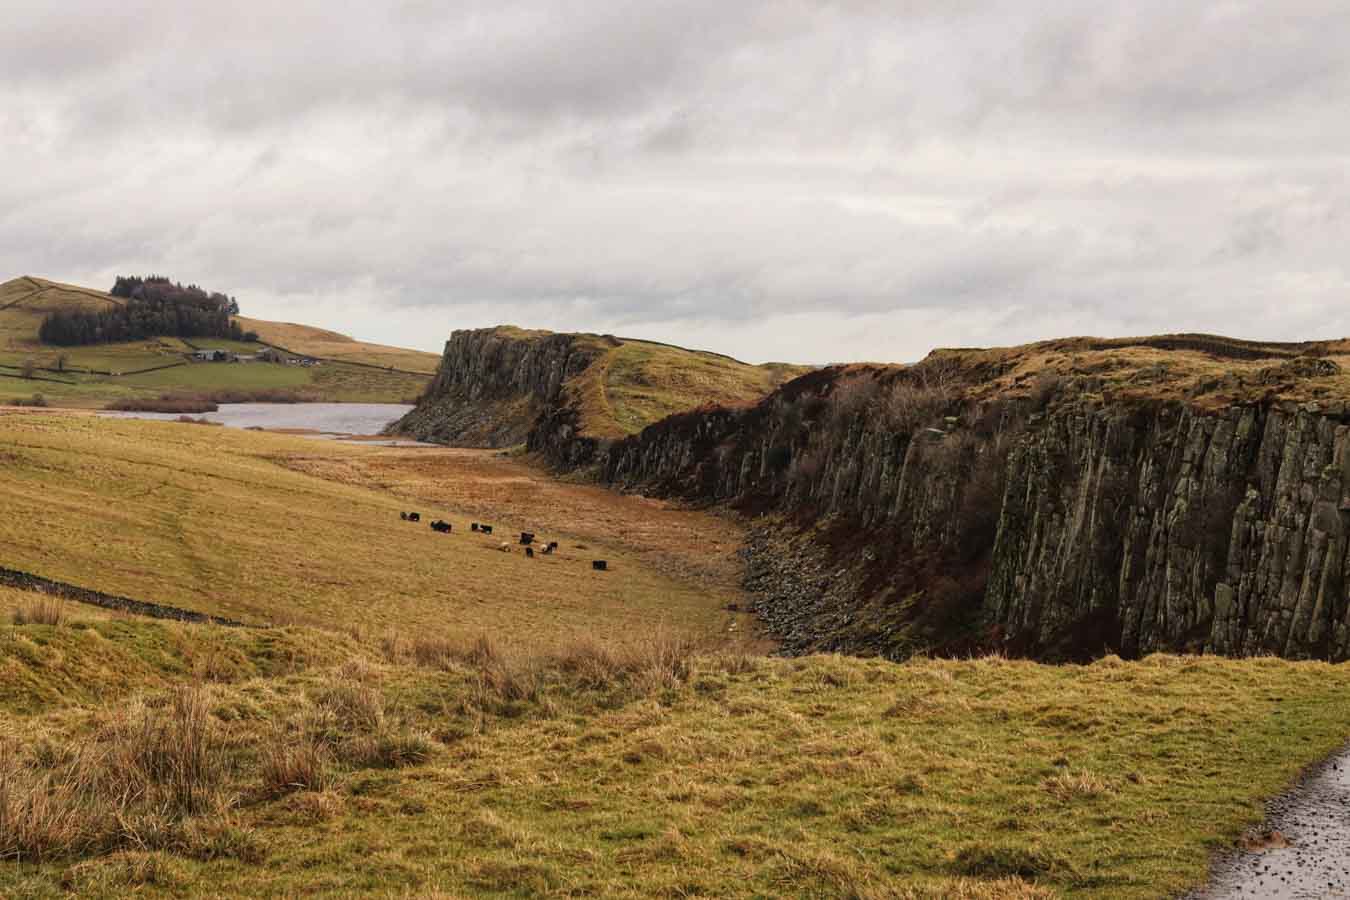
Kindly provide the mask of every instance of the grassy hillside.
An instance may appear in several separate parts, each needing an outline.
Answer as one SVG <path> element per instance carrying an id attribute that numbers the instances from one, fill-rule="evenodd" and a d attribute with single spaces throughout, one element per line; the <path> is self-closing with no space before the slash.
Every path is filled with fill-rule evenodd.
<path id="1" fill-rule="evenodd" d="M 1133 664 L 1110 659 L 1088 667 L 1055 667 L 993 659 L 897 664 L 831 657 L 786 661 L 704 650 L 667 639 L 574 642 L 545 655 L 487 641 L 439 641 L 402 631 L 373 642 L 307 629 L 286 629 L 268 640 L 192 626 L 77 621 L 58 627 L 25 624 L 3 632 L 9 668 L 36 686 L 63 684 L 69 676 L 51 661 L 97 648 L 110 676 L 127 670 L 132 698 L 111 702 L 48 689 L 38 701 L 7 702 L 9 752 L 0 755 L 0 853 L 0 894 L 25 897 L 223 894 L 233 896 L 791 896 L 881 898 L 1142 898 L 1174 895 L 1203 879 L 1211 852 L 1230 845 L 1259 817 L 1259 802 L 1345 738 L 1350 669 L 1319 664 L 1155 657 Z M 281 667 L 274 647 L 298 648 Z M 229 666 L 204 662 L 228 653 Z"/>
<path id="2" fill-rule="evenodd" d="M 53 406 L 100 407 L 116 400 L 156 397 L 166 393 L 211 396 L 225 393 L 284 392 L 310 399 L 368 402 L 402 402 L 420 394 L 438 358 L 433 354 L 363 343 L 346 336 L 303 326 L 239 319 L 244 328 L 258 331 L 262 341 L 280 344 L 297 353 L 326 359 L 322 365 L 310 368 L 271 364 L 195 363 L 187 359 L 193 347 L 179 338 L 157 338 L 144 341 L 63 348 L 42 345 L 36 336 L 43 318 L 57 310 L 94 310 L 122 302 L 104 292 L 24 276 L 0 284 L 0 403 L 28 399 L 38 392 Z M 194 346 L 252 354 L 264 348 L 262 344 L 243 344 L 222 339 L 202 338 L 191 341 Z M 30 378 L 22 377 L 28 364 L 37 367 Z"/>
<path id="3" fill-rule="evenodd" d="M 535 635 L 550 640 L 593 631 L 640 629 L 660 620 L 695 634 L 723 629 L 729 615 L 718 608 L 738 595 L 674 581 L 615 538 L 649 513 L 639 500 L 612 505 L 604 521 L 572 520 L 553 532 L 526 508 L 494 520 L 495 537 L 469 533 L 470 522 L 485 511 L 411 502 L 342 477 L 340 471 L 384 452 L 380 448 L 170 423 L 102 419 L 80 414 L 0 414 L 0 447 L 6 515 L 0 518 L 0 565 L 104 591 L 256 623 L 297 623 L 368 629 L 407 628 L 428 636 L 476 632 Z M 558 555 L 533 559 L 498 548 L 524 529 L 562 543 Z M 447 537 L 427 528 L 437 516 L 451 521 L 456 531 Z M 422 512 L 421 525 L 400 521 L 403 508 Z M 593 558 L 607 558 L 611 572 L 591 571 Z M 305 469 L 339 470 L 332 480 L 308 474 Z"/>
<path id="4" fill-rule="evenodd" d="M 936 350 L 923 362 L 924 369 L 939 381 L 945 369 L 974 385 L 973 395 L 990 397 L 1002 394 L 1042 390 L 1052 383 L 1074 388 L 1074 394 L 1097 394 L 1103 401 L 1154 400 L 1185 400 L 1201 408 L 1213 409 L 1266 399 L 1338 402 L 1350 401 L 1350 340 L 1289 343 L 1247 341 L 1207 334 L 1175 334 L 1133 338 L 1067 338 L 1005 348 Z"/>
<path id="5" fill-rule="evenodd" d="M 775 363 L 753 366 L 719 354 L 630 339 L 619 339 L 618 346 L 607 347 L 603 356 L 567 387 L 580 406 L 582 431 L 594 437 L 620 437 L 640 432 L 643 428 L 670 415 L 706 405 L 736 407 L 756 402 L 782 383 L 807 371 L 806 367 Z"/>
<path id="6" fill-rule="evenodd" d="M 564 442 L 579 437 L 594 443 L 627 437 L 668 416 L 710 405 L 739 408 L 755 404 L 784 382 L 807 371 L 806 367 L 779 364 L 751 365 L 717 353 L 687 349 L 656 342 L 589 333 L 559 333 L 503 325 L 490 328 L 457 330 L 450 336 L 438 375 L 419 400 L 418 408 L 399 422 L 401 432 L 422 440 L 459 446 L 503 447 L 526 443 L 538 450 L 537 438 L 551 443 L 550 429 L 565 432 Z"/>
<path id="7" fill-rule="evenodd" d="M 265 321 L 241 316 L 236 318 L 245 331 L 255 331 L 262 342 L 283 347 L 294 352 L 315 357 L 398 369 L 430 375 L 435 373 L 440 356 L 428 352 L 361 342 L 343 334 L 300 324 Z"/>
<path id="8" fill-rule="evenodd" d="M 112 306 L 121 306 L 121 301 L 105 293 L 71 285 L 26 276 L 0 283 L 0 349 L 9 352 L 40 348 L 37 333 L 43 319 L 51 313 L 59 310 L 97 312 Z"/>

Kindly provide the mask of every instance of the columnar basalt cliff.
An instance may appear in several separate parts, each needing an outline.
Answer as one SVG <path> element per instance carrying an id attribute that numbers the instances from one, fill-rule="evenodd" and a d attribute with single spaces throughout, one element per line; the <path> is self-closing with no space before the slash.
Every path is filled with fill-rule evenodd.
<path id="1" fill-rule="evenodd" d="M 611 444 L 672 413 L 712 402 L 733 406 L 751 405 L 806 368 L 782 364 L 750 365 L 723 355 L 644 340 L 583 333 L 563 334 L 506 327 L 455 331 L 447 343 L 437 375 L 413 411 L 391 430 L 425 440 L 464 446 L 497 447 L 523 444 L 561 466 L 573 468 L 591 463 Z"/>
<path id="2" fill-rule="evenodd" d="M 397 431 L 424 440 L 468 446 L 503 447 L 523 442 L 541 413 L 559 407 L 564 384 L 584 371 L 604 350 L 603 340 L 590 336 L 529 332 L 509 327 L 455 331 L 447 342 L 439 371 L 416 408 L 397 424 Z"/>
<path id="3" fill-rule="evenodd" d="M 903 656 L 916 652 L 967 652 L 996 649 L 1054 660 L 1169 650 L 1350 659 L 1350 428 L 1338 345 L 1271 345 L 1187 335 L 1136 341 L 1062 341 L 1003 351 L 947 351 L 911 367 L 850 366 L 818 370 L 787 383 L 757 405 L 739 409 L 710 408 L 676 414 L 624 439 L 594 440 L 578 430 L 574 405 L 542 402 L 527 441 L 556 465 L 585 468 L 613 487 L 735 507 L 754 519 L 746 560 L 759 615 L 790 651 L 833 650 Z"/>
<path id="4" fill-rule="evenodd" d="M 1250 382 L 1266 388 L 1258 398 L 1207 397 L 1203 391 L 1242 383 L 1241 372 L 1215 379 L 1202 372 L 1178 394 L 1168 378 L 1128 395 L 1092 374 L 1031 378 L 987 361 L 983 372 L 836 368 L 797 380 L 752 411 L 690 414 L 663 422 L 610 449 L 603 458 L 602 479 L 622 488 L 731 503 L 756 514 L 772 510 L 786 517 L 771 540 L 758 530 L 750 543 L 751 582 L 760 591 L 760 611 L 792 650 L 832 649 L 900 655 L 925 650 L 993 649 L 1058 659 L 1172 650 L 1341 660 L 1350 658 L 1350 418 L 1339 396 L 1340 367 L 1330 359 L 1302 359 L 1257 369 Z"/>
<path id="5" fill-rule="evenodd" d="M 1175 647 L 1238 655 L 1268 654 L 1339 659 L 1350 657 L 1347 536 L 1350 531 L 1350 433 L 1343 405 L 1289 404 L 1244 406 L 1207 414 L 1176 406 L 1130 411 L 1111 409 L 1055 415 L 1027 433 L 1010 455 L 991 580 L 985 604 L 989 620 L 1002 626 L 1009 637 L 1031 651 L 1056 647 L 1076 626 L 1094 622 L 1106 642 L 1128 656 Z"/>

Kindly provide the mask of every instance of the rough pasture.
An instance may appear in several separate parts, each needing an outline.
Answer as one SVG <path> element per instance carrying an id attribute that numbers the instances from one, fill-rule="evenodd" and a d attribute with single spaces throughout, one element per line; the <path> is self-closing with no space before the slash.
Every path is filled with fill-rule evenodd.
<path id="1" fill-rule="evenodd" d="M 530 635 L 547 642 L 578 633 L 622 634 L 663 622 L 690 633 L 715 634 L 729 625 L 726 591 L 712 593 L 665 575 L 623 550 L 608 554 L 625 560 L 623 578 L 604 578 L 590 570 L 589 525 L 567 534 L 557 555 L 530 565 L 523 557 L 496 553 L 493 540 L 457 527 L 449 536 L 401 522 L 399 497 L 356 483 L 340 483 L 297 471 L 379 454 L 379 448 L 222 429 L 195 429 L 173 423 L 109 420 L 79 415 L 0 415 L 0 457 L 5 485 L 6 515 L 0 519 L 1 564 L 73 584 L 249 622 L 365 629 L 397 628 L 447 636 L 470 632 Z M 449 502 L 421 506 L 424 515 L 467 526 L 470 513 Z M 631 500 L 628 514 L 606 524 L 605 530 L 620 531 L 647 513 L 640 501 Z"/>

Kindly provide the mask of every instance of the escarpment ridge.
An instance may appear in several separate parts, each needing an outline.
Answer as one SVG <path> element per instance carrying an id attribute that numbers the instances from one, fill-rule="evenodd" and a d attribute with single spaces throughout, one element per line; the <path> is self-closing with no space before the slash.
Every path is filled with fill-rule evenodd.
<path id="1" fill-rule="evenodd" d="M 1350 346 L 1343 342 L 1268 344 L 1198 334 L 1136 339 L 1068 339 L 1014 348 L 938 351 L 914 366 L 838 366 L 805 373 L 749 406 L 696 408 L 676 413 L 623 438 L 588 436 L 578 405 L 543 399 L 524 435 L 530 447 L 617 488 L 729 505 L 764 519 L 746 551 L 762 619 L 793 651 L 829 650 L 890 656 L 993 649 L 1050 659 L 1082 659 L 1113 652 L 1129 657 L 1165 650 L 1340 660 L 1350 658 L 1350 376 Z"/>
<path id="2" fill-rule="evenodd" d="M 736 407 L 757 402 L 786 380 L 808 370 L 804 367 L 781 364 L 750 365 L 726 356 L 649 341 L 581 333 L 558 333 L 503 326 L 455 331 L 447 342 L 437 374 L 414 410 L 396 426 L 397 431 L 422 439 L 468 446 L 502 447 L 523 443 L 569 465 L 587 464 L 599 449 L 673 413 L 706 404 Z"/>

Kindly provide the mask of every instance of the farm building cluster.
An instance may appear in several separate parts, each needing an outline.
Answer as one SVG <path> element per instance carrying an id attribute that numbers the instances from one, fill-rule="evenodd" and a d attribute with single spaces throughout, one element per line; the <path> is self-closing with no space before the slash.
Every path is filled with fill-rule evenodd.
<path id="1" fill-rule="evenodd" d="M 238 353 L 222 349 L 200 348 L 193 351 L 192 359 L 199 362 L 262 363 L 269 363 L 312 367 L 321 365 L 321 361 L 311 358 L 291 355 L 273 348 L 266 348 L 255 353 Z"/>

